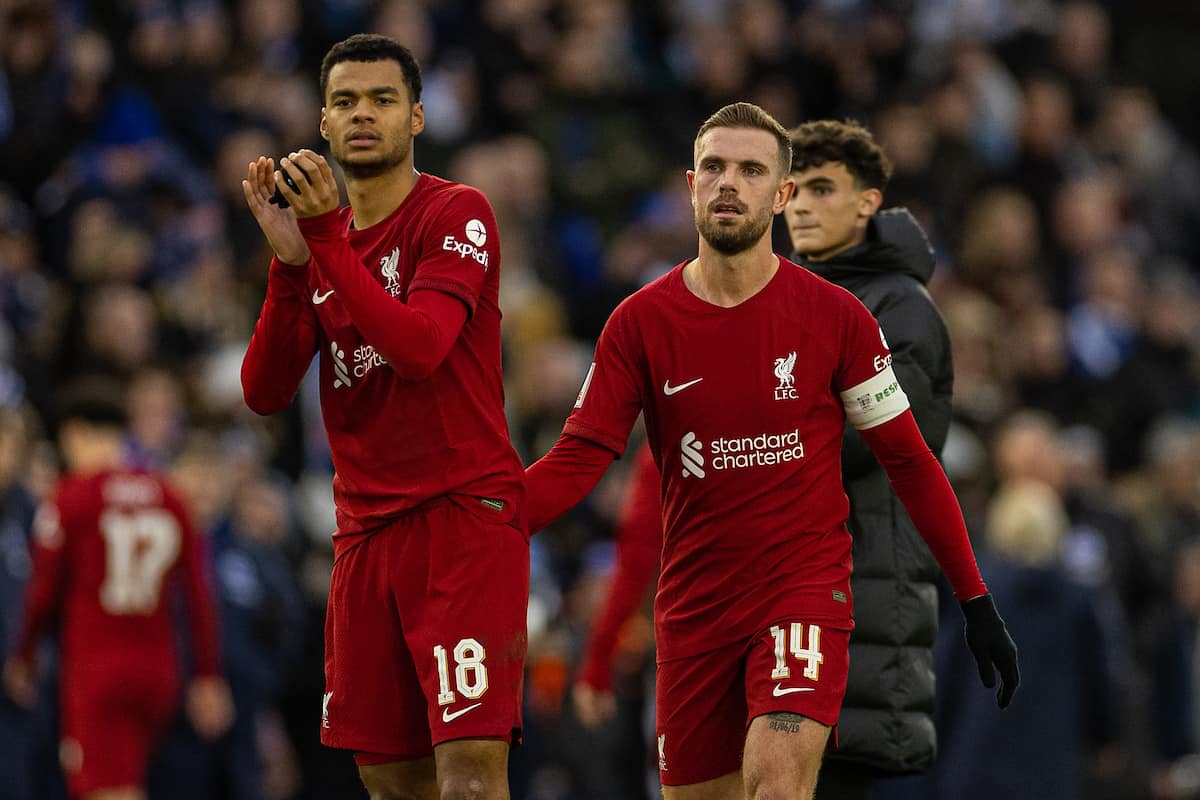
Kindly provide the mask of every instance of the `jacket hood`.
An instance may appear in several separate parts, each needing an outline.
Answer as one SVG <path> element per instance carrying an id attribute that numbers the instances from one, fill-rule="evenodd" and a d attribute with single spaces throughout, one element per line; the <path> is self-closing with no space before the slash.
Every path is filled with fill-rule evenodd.
<path id="1" fill-rule="evenodd" d="M 869 274 L 898 273 L 908 275 L 925 286 L 933 274 L 935 263 L 933 248 L 921 226 L 906 208 L 900 207 L 878 211 L 869 221 L 865 240 L 858 245 L 823 261 L 812 261 L 793 252 L 793 260 L 819 275 L 835 283 L 842 279 Z"/>

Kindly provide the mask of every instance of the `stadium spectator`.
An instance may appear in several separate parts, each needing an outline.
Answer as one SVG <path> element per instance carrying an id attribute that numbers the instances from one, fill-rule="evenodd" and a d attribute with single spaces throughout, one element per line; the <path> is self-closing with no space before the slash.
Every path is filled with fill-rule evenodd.
<path id="1" fill-rule="evenodd" d="M 1011 628 L 1024 644 L 1022 691 L 1003 715 L 980 699 L 961 657 L 956 635 L 943 635 L 938 644 L 939 689 L 938 698 L 939 759 L 930 773 L 908 784 L 914 798 L 1062 798 L 1069 800 L 1099 796 L 1084 789 L 1092 772 L 1110 768 L 1127 757 L 1121 750 L 1125 687 L 1129 684 L 1126 631 L 1120 619 L 1106 613 L 1095 589 L 1075 583 L 1061 566 L 1060 555 L 1069 522 L 1054 490 L 1035 481 L 1020 480 L 1000 486 L 989 509 L 985 547 L 979 561 L 987 571 L 993 591 L 1006 608 L 1020 608 Z"/>
<path id="2" fill-rule="evenodd" d="M 35 432 L 31 430 L 30 411 L 18 408 L 0 410 L 0 492 L 0 644 L 6 657 L 17 643 L 24 605 L 23 598 L 32 569 L 31 549 L 35 502 L 21 474 L 28 466 L 30 448 Z M 53 679 L 57 672 L 57 664 L 44 662 L 43 674 L 38 676 L 39 698 L 34 708 L 21 708 L 6 694 L 0 698 L 0 749 L 11 756 L 0 761 L 0 783 L 14 800 L 33 800 L 66 796 L 53 765 L 57 764 L 56 688 Z M 42 648 L 47 660 L 53 660 L 54 653 L 48 644 Z"/>

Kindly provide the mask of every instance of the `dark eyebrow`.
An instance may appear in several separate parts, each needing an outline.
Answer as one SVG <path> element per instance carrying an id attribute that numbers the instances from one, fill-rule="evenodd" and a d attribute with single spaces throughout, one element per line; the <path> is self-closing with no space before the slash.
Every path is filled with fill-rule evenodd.
<path id="1" fill-rule="evenodd" d="M 812 178 L 804 182 L 804 186 L 811 187 L 825 185 L 832 186 L 836 185 L 834 181 L 827 177 L 821 176 Z"/>
<path id="2" fill-rule="evenodd" d="M 768 171 L 768 166 L 765 164 L 756 160 L 751 159 L 749 160 L 744 160 L 738 163 L 740 167 L 755 167 L 764 171 Z M 717 156 L 706 156 L 700 160 L 700 166 L 705 166 L 709 164 L 718 163 L 723 164 L 726 160 Z"/>
<path id="3" fill-rule="evenodd" d="M 368 89 L 362 93 L 372 96 L 377 96 L 385 94 L 400 94 L 398 87 L 392 86 L 379 86 Z M 353 97 L 359 93 L 348 89 L 339 89 L 331 91 L 330 95 L 331 99 L 342 97 Z"/>

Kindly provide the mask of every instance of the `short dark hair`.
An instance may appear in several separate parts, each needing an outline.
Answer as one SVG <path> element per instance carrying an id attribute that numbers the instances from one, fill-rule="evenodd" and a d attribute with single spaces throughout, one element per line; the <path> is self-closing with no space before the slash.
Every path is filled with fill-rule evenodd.
<path id="1" fill-rule="evenodd" d="M 412 103 L 420 102 L 422 86 L 421 72 L 418 62 L 410 50 L 392 38 L 377 34 L 355 34 L 334 44 L 327 52 L 322 60 L 319 79 L 322 102 L 324 102 L 331 70 L 336 64 L 344 62 L 371 62 L 387 60 L 395 60 L 400 66 Z"/>
<path id="2" fill-rule="evenodd" d="M 824 119 L 804 123 L 789 131 L 792 148 L 791 172 L 800 172 L 832 162 L 841 163 L 861 187 L 883 190 L 892 174 L 892 164 L 869 130 L 853 120 L 840 121 Z"/>
<path id="3" fill-rule="evenodd" d="M 778 143 L 778 152 L 781 172 L 785 177 L 792 159 L 791 144 L 787 130 L 772 116 L 759 106 L 746 102 L 738 102 L 724 106 L 708 118 L 699 128 L 694 143 L 694 157 L 698 154 L 700 140 L 707 133 L 716 128 L 746 128 L 763 130 L 774 136 Z"/>
<path id="4" fill-rule="evenodd" d="M 81 421 L 93 426 L 120 429 L 128 424 L 124 388 L 119 382 L 107 376 L 94 375 L 76 379 L 60 388 L 55 395 L 52 425 L 56 431 L 69 421 Z"/>

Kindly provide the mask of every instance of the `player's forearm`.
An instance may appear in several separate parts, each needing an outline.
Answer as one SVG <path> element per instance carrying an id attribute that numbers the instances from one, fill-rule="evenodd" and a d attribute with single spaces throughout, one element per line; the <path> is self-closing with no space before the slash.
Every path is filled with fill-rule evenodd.
<path id="1" fill-rule="evenodd" d="M 316 323 L 307 293 L 308 265 L 298 266 L 285 264 L 274 258 L 270 268 L 267 293 L 261 313 L 242 363 L 241 376 L 244 399 L 249 408 L 259 414 L 267 415 L 279 412 L 291 401 L 316 352 Z"/>
<path id="2" fill-rule="evenodd" d="M 549 452 L 526 470 L 527 492 L 527 515 L 530 533 L 535 533 L 553 522 L 584 499 L 596 485 L 615 456 L 613 452 L 588 440 L 564 433 Z"/>
<path id="3" fill-rule="evenodd" d="M 978 569 L 961 510 L 952 488 L 941 466 L 927 446 L 910 411 L 875 427 L 860 432 L 884 467 L 894 490 L 950 582 L 958 600 L 967 600 L 988 592 Z"/>
<path id="4" fill-rule="evenodd" d="M 300 221 L 301 229 L 324 276 L 353 320 L 355 326 L 398 375 L 406 380 L 421 380 L 432 374 L 447 356 L 466 321 L 467 309 L 461 302 L 442 293 L 414 292 L 407 303 L 393 296 L 372 277 L 346 239 L 339 216 L 334 212 Z"/>

